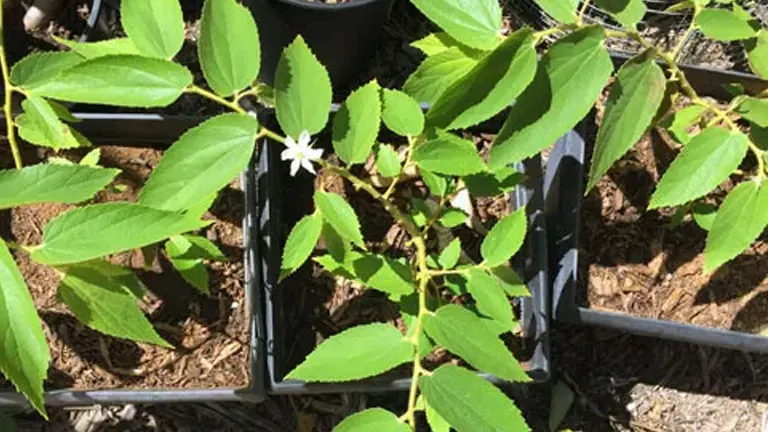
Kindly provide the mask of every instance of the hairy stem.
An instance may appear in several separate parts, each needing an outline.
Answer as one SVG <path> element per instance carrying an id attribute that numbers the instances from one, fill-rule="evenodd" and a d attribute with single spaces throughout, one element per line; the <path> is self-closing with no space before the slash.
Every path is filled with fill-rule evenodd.
<path id="1" fill-rule="evenodd" d="M 15 133 L 12 108 L 12 95 L 15 89 L 10 82 L 10 77 L 8 63 L 6 56 L 3 33 L 3 11 L 2 0 L 0 0 L 0 67 L 2 73 L 4 88 L 4 98 L 3 111 L 5 116 L 7 132 L 7 137 L 11 150 L 15 166 L 18 169 L 24 168 L 17 139 Z"/>

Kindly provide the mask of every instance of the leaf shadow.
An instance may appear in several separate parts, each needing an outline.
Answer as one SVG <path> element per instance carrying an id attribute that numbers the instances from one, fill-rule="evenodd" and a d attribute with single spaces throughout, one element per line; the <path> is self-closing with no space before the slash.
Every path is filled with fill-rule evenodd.
<path id="1" fill-rule="evenodd" d="M 698 305 L 711 303 L 721 304 L 748 294 L 760 285 L 768 276 L 768 256 L 764 254 L 757 254 L 749 253 L 740 255 L 717 269 L 709 279 L 708 283 L 697 292 L 694 303 Z M 748 311 L 742 309 L 742 320 L 746 319 Z M 762 237 L 768 240 L 768 235 Z"/>

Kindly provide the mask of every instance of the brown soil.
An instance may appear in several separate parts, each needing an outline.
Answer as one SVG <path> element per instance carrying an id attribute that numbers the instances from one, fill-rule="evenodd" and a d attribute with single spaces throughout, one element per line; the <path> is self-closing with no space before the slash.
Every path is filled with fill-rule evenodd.
<path id="1" fill-rule="evenodd" d="M 582 214 L 581 273 L 589 276 L 581 279 L 583 298 L 592 308 L 619 311 L 634 315 L 754 333 L 764 331 L 768 322 L 768 237 L 764 236 L 743 254 L 711 274 L 706 274 L 703 268 L 706 233 L 688 216 L 675 228 L 669 227 L 674 209 L 647 211 L 648 202 L 656 184 L 675 154 L 657 132 L 646 136 L 622 159 L 609 172 L 585 198 Z M 741 179 L 734 177 L 721 185 L 707 200 L 718 204 Z"/>
<path id="2" fill-rule="evenodd" d="M 109 337 L 85 327 L 55 298 L 60 276 L 50 268 L 33 262 L 23 252 L 14 254 L 35 301 L 51 351 L 52 360 L 46 387 L 50 389 L 71 388 L 81 390 L 121 388 L 189 388 L 246 387 L 249 382 L 249 313 L 245 303 L 241 218 L 243 214 L 242 192 L 236 182 L 222 192 L 206 218 L 215 222 L 201 233 L 216 243 L 228 257 L 227 261 L 209 263 L 211 297 L 200 296 L 191 286 L 187 285 L 161 252 L 146 269 L 141 251 L 122 253 L 109 258 L 114 263 L 133 268 L 151 292 L 144 300 L 143 308 L 159 333 L 177 348 L 171 349 Z M 138 190 L 162 156 L 161 150 L 103 145 L 101 164 L 122 169 L 115 183 L 125 188 L 121 193 L 116 190 L 100 192 L 93 202 L 134 201 Z M 15 208 L 0 214 L 0 228 L 3 238 L 26 244 L 40 243 L 45 224 L 55 216 L 74 206 L 44 204 Z M 73 152 L 66 156 L 72 156 L 81 157 L 83 152 Z"/>
<path id="3" fill-rule="evenodd" d="M 301 362 L 321 341 L 350 327 L 375 322 L 389 322 L 404 331 L 405 327 L 400 317 L 398 305 L 389 300 L 383 293 L 363 287 L 351 281 L 331 275 L 316 263 L 309 261 L 278 286 L 276 303 L 283 305 L 274 325 L 281 334 L 275 337 L 275 353 L 288 361 L 278 362 L 278 380 Z M 301 174 L 283 187 L 284 195 L 292 198 L 283 201 L 282 232 L 286 236 L 301 217 L 314 211 L 311 198 L 315 188 L 322 182 L 325 190 L 343 195 L 356 211 L 369 251 L 395 257 L 412 257 L 413 252 L 406 244 L 408 237 L 380 205 L 365 192 L 356 190 L 338 176 L 320 171 L 314 185 L 310 176 Z M 488 230 L 499 218 L 508 214 L 511 209 L 508 199 L 501 197 L 494 199 L 480 199 L 476 206 L 478 216 Z M 395 196 L 400 209 L 405 209 L 412 196 L 424 197 L 427 188 L 419 181 L 406 181 L 399 185 Z M 454 228 L 454 235 L 461 237 L 463 248 L 468 255 L 479 262 L 479 250 L 482 236 L 466 227 Z M 505 336 L 506 343 L 524 366 L 532 354 L 532 346 L 528 346 L 518 333 Z M 443 350 L 436 350 L 425 359 L 429 367 L 460 360 Z M 405 365 L 384 375 L 398 377 L 410 377 L 410 365 Z M 442 301 L 463 303 L 468 299 L 441 292 Z M 327 253 L 321 241 L 315 255 Z M 490 141 L 477 137 L 476 141 L 486 148 Z M 518 312 L 518 303 L 513 300 L 510 305 Z M 365 177 L 363 170 L 358 170 L 357 175 Z"/>

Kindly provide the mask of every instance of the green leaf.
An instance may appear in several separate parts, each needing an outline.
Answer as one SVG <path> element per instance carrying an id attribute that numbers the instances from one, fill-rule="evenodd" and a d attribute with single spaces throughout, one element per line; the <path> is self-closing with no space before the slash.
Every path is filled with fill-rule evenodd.
<path id="1" fill-rule="evenodd" d="M 40 263 L 50 265 L 60 265 L 80 262 L 157 243 L 172 236 L 204 227 L 209 223 L 191 219 L 180 213 L 164 211 L 129 203 L 107 203 L 73 209 L 55 218 L 45 227 L 43 243 L 34 249 L 30 257 Z"/>
<path id="2" fill-rule="evenodd" d="M 756 37 L 745 41 L 744 43 L 748 58 L 749 66 L 753 72 L 764 79 L 768 79 L 768 32 L 764 29 L 759 31 Z"/>
<path id="3" fill-rule="evenodd" d="M 140 52 L 148 56 L 169 59 L 175 56 L 180 50 L 184 41 L 184 23 L 181 6 L 178 0 L 121 0 L 121 22 L 126 33 Z"/>
<path id="4" fill-rule="evenodd" d="M 579 2 L 578 0 L 535 0 L 538 5 L 547 13 L 560 22 L 570 24 L 576 22 L 577 18 L 576 13 L 576 9 Z"/>
<path id="5" fill-rule="evenodd" d="M 481 253 L 487 266 L 491 267 L 495 267 L 508 261 L 521 247 L 525 238 L 527 219 L 524 207 L 498 221 L 491 230 L 483 241 L 481 247 Z"/>
<path id="6" fill-rule="evenodd" d="M 203 260 L 220 260 L 225 258 L 216 245 L 206 238 L 198 236 L 186 235 L 177 235 L 169 238 L 165 245 L 165 251 L 173 265 L 179 272 L 185 280 L 203 294 L 210 295 L 209 284 L 209 275 L 205 264 Z"/>
<path id="7" fill-rule="evenodd" d="M 448 34 L 444 32 L 438 32 L 436 33 L 432 33 L 421 39 L 411 43 L 411 46 L 421 51 L 428 56 L 433 56 L 454 47 L 458 48 L 467 55 L 473 57 L 479 57 L 483 55 L 484 51 L 469 47 L 457 41 Z"/>
<path id="8" fill-rule="evenodd" d="M 375 143 L 378 135 L 381 119 L 381 104 L 378 83 L 374 80 L 351 93 L 333 119 L 333 147 L 340 159 L 349 165 L 365 162 Z"/>
<path id="9" fill-rule="evenodd" d="M 664 96 L 666 84 L 666 76 L 656 62 L 652 51 L 646 51 L 623 65 L 618 73 L 605 108 L 605 114 L 598 132 L 586 191 L 591 190 L 614 162 L 623 156 L 635 143 L 639 141 L 651 124 Z"/>
<path id="10" fill-rule="evenodd" d="M 244 114 L 222 114 L 210 119 L 183 134 L 166 152 L 146 183 L 139 196 L 139 204 L 160 209 L 178 211 L 187 209 L 198 202 L 200 198 L 215 193 L 231 182 L 247 165 L 253 153 L 259 126 L 257 120 Z"/>
<path id="11" fill-rule="evenodd" d="M 66 122 L 71 123 L 79 123 L 83 120 L 77 118 L 71 113 L 67 107 L 57 102 L 50 100 L 45 101 L 52 107 L 58 118 Z"/>
<path id="12" fill-rule="evenodd" d="M 768 182 L 759 180 L 743 181 L 728 194 L 717 213 L 708 236 L 705 252 L 705 269 L 710 272 L 735 257 L 749 247 L 768 226 Z"/>
<path id="13" fill-rule="evenodd" d="M 84 166 L 97 167 L 101 156 L 101 148 L 97 148 L 92 150 L 88 153 L 80 160 L 79 164 Z"/>
<path id="14" fill-rule="evenodd" d="M 707 111 L 707 108 L 697 105 L 691 105 L 676 112 L 667 119 L 662 124 L 679 143 L 688 144 L 692 138 L 688 133 L 687 129 L 697 121 L 702 114 Z"/>
<path id="15" fill-rule="evenodd" d="M 416 329 L 416 323 L 418 318 L 419 308 L 419 293 L 413 292 L 406 296 L 402 296 L 398 301 L 400 308 L 400 315 L 404 324 L 407 328 L 406 335 L 407 338 L 412 338 Z M 427 335 L 425 331 L 419 332 L 419 352 L 422 359 L 433 351 L 436 345 Z M 437 299 L 431 296 L 427 296 L 426 301 L 426 305 L 429 310 L 436 308 L 437 303 Z"/>
<path id="16" fill-rule="evenodd" d="M 318 346 L 303 362 L 287 375 L 285 379 L 298 379 L 311 382 L 334 382 L 355 380 L 377 375 L 411 360 L 413 356 L 413 345 L 402 335 L 398 329 L 390 325 L 382 323 L 374 323 L 351 328 L 330 338 Z"/>
<path id="17" fill-rule="evenodd" d="M 294 226 L 289 235 L 283 251 L 281 270 L 286 275 L 292 273 L 302 265 L 312 253 L 319 238 L 323 227 L 323 219 L 320 213 L 316 212 L 312 214 L 305 216 Z"/>
<path id="18" fill-rule="evenodd" d="M 494 197 L 511 191 L 526 178 L 524 175 L 510 167 L 505 166 L 490 172 L 484 172 L 467 176 L 462 178 L 471 196 L 476 198 L 481 197 Z"/>
<path id="19" fill-rule="evenodd" d="M 186 216 L 193 219 L 201 219 L 211 207 L 214 203 L 218 197 L 218 193 L 212 193 L 188 207 L 188 209 L 185 213 Z"/>
<path id="20" fill-rule="evenodd" d="M 140 55 L 140 53 L 131 39 L 127 38 L 119 38 L 96 42 L 80 42 L 54 37 L 54 39 L 59 43 L 66 46 L 79 55 L 86 59 L 90 59 L 110 55 L 118 55 L 122 54 L 131 55 Z"/>
<path id="21" fill-rule="evenodd" d="M 431 103 L 435 102 L 446 89 L 451 84 L 470 71 L 477 62 L 475 58 L 469 57 L 457 48 L 452 48 L 430 57 L 423 61 L 416 70 L 408 78 L 403 86 L 403 91 L 418 102 Z"/>
<path id="22" fill-rule="evenodd" d="M 733 12 L 723 9 L 704 9 L 697 14 L 695 22 L 705 36 L 711 39 L 722 41 L 730 41 L 741 40 L 751 38 L 756 36 L 757 32 L 748 21 Z"/>
<path id="23" fill-rule="evenodd" d="M 701 197 L 705 195 L 715 188 L 729 176 L 739 165 L 746 155 L 748 148 L 748 138 L 740 132 L 732 132 L 721 128 L 711 127 L 704 130 L 690 141 L 672 163 L 661 179 L 650 201 L 649 209 L 661 207 L 680 205 Z"/>
<path id="24" fill-rule="evenodd" d="M 468 216 L 462 210 L 455 208 L 449 208 L 444 211 L 439 220 L 439 223 L 443 226 L 449 228 L 453 228 L 462 224 L 467 220 Z"/>
<path id="25" fill-rule="evenodd" d="M 50 355 L 48 347 L 37 312 L 36 307 L 23 278 L 5 242 L 0 238 L 0 333 L 2 333 L 2 350 L 0 350 L 0 370 L 31 403 L 36 410 L 46 417 L 43 396 L 43 382 L 46 378 Z"/>
<path id="26" fill-rule="evenodd" d="M 327 270 L 331 272 L 353 280 L 382 292 L 389 294 L 392 298 L 397 299 L 402 296 L 410 294 L 414 291 L 414 287 L 410 267 L 403 263 L 384 256 L 354 251 L 348 251 L 343 262 L 338 261 L 330 255 L 318 257 L 314 259 Z"/>
<path id="27" fill-rule="evenodd" d="M 192 75 L 186 68 L 169 61 L 132 55 L 115 55 L 87 60 L 63 71 L 53 80 L 36 85 L 31 91 L 35 95 L 73 102 L 101 104 L 130 107 L 162 107 L 173 103 L 192 82 Z"/>
<path id="28" fill-rule="evenodd" d="M 565 418 L 575 399 L 575 394 L 565 382 L 561 381 L 557 381 L 551 392 L 549 423 L 548 421 L 549 431 L 558 431 L 560 426 Z"/>
<path id="29" fill-rule="evenodd" d="M 449 189 L 449 179 L 443 176 L 434 173 L 430 171 L 420 167 L 420 173 L 424 182 L 429 189 L 431 194 L 440 197 L 444 197 L 447 193 Z"/>
<path id="30" fill-rule="evenodd" d="M 42 203 L 57 203 L 74 204 L 90 199 L 114 179 L 120 171 L 116 169 L 71 165 L 40 164 L 26 167 L 20 170 L 0 170 L 0 188 L 3 192 L 0 196 L 0 210 L 23 205 Z"/>
<path id="31" fill-rule="evenodd" d="M 395 415 L 385 409 L 379 408 L 370 408 L 363 411 L 350 415 L 334 428 L 332 432 L 366 432 L 370 431 L 383 432 L 410 432 L 412 429 Z"/>
<path id="32" fill-rule="evenodd" d="M 25 127 L 32 127 L 39 133 L 41 138 L 47 143 L 46 147 L 50 147 L 55 150 L 81 147 L 81 143 L 73 133 L 70 127 L 60 121 L 57 114 L 53 108 L 45 99 L 35 96 L 31 96 L 23 101 L 22 104 L 28 122 Z"/>
<path id="33" fill-rule="evenodd" d="M 419 385 L 427 403 L 455 429 L 459 432 L 487 431 L 502 432 L 524 432 L 530 430 L 518 408 L 497 388 L 474 373 L 455 365 L 443 365 L 437 369 L 430 375 L 421 376 Z"/>
<path id="34" fill-rule="evenodd" d="M 402 136 L 419 136 L 423 131 L 425 122 L 423 113 L 418 103 L 412 98 L 405 93 L 397 90 L 383 89 L 382 96 L 382 118 L 386 127 L 392 131 Z"/>
<path id="35" fill-rule="evenodd" d="M 567 132 L 586 116 L 602 91 L 613 70 L 613 64 L 604 46 L 604 30 L 596 26 L 588 26 L 559 40 L 543 58 L 532 83 L 520 96 L 510 111 L 509 117 L 494 141 L 488 163 L 492 170 L 503 167 L 531 156 L 550 145 Z"/>
<path id="36" fill-rule="evenodd" d="M 710 231 L 716 217 L 717 211 L 716 207 L 712 204 L 697 202 L 692 207 L 692 211 L 695 222 L 703 229 L 707 231 Z"/>
<path id="37" fill-rule="evenodd" d="M 737 111 L 742 117 L 763 128 L 768 127 L 768 100 L 748 97 L 738 106 Z"/>
<path id="38" fill-rule="evenodd" d="M 54 145 L 45 134 L 49 133 L 46 129 L 56 126 L 48 124 L 45 120 L 37 111 L 31 114 L 27 113 L 19 115 L 15 120 L 19 135 L 21 138 L 30 143 L 41 147 L 54 148 Z M 90 147 L 91 145 L 90 141 L 76 130 L 67 125 L 59 123 L 57 118 L 51 120 L 58 123 L 61 128 L 61 133 L 67 137 L 67 141 L 62 146 L 61 142 L 57 143 L 60 148 Z M 34 111 L 34 108 L 29 109 Z"/>
<path id="39" fill-rule="evenodd" d="M 625 28 L 634 30 L 636 26 L 643 18 L 647 10 L 646 6 L 643 0 L 595 0 L 596 5 L 611 15 Z"/>
<path id="40" fill-rule="evenodd" d="M 455 238 L 442 251 L 439 256 L 438 261 L 440 265 L 443 269 L 451 269 L 456 266 L 459 260 L 461 252 L 461 242 L 459 238 Z"/>
<path id="41" fill-rule="evenodd" d="M 500 45 L 476 64 L 469 72 L 447 87 L 428 112 L 426 120 L 428 126 L 446 129 L 461 129 L 475 125 L 499 113 L 518 97 L 533 79 L 537 66 L 537 59 L 534 43 L 533 31 L 529 28 L 525 28 L 512 34 Z"/>
<path id="42" fill-rule="evenodd" d="M 530 297 L 531 295 L 525 284 L 515 271 L 510 267 L 502 265 L 495 267 L 490 270 L 491 275 L 495 276 L 497 280 L 494 282 L 498 283 L 502 290 L 504 290 L 509 297 Z"/>
<path id="43" fill-rule="evenodd" d="M 277 67 L 275 79 L 275 105 L 277 117 L 282 130 L 289 136 L 296 138 L 305 130 L 312 135 L 321 131 L 326 125 L 332 100 L 332 90 L 330 81 L 327 71 L 314 55 L 301 36 L 297 37 L 283 52 Z"/>
<path id="44" fill-rule="evenodd" d="M 438 130 L 435 138 L 417 146 L 413 153 L 412 157 L 419 167 L 435 173 L 459 176 L 473 174 L 486 170 L 486 167 L 479 155 L 475 145 L 471 142 L 450 133 Z"/>
<path id="45" fill-rule="evenodd" d="M 122 285 L 119 280 L 115 280 L 108 274 L 101 273 L 97 267 L 73 265 L 66 268 L 65 275 L 61 281 L 57 293 L 58 299 L 68 306 L 78 320 L 90 328 L 111 336 L 142 342 L 150 343 L 169 348 L 173 347 L 158 335 L 138 305 L 135 296 Z"/>
<path id="46" fill-rule="evenodd" d="M 432 216 L 432 211 L 425 201 L 422 199 L 413 197 L 411 200 L 411 209 L 410 214 L 413 219 L 413 222 L 419 227 L 423 227 Z"/>
<path id="47" fill-rule="evenodd" d="M 111 263 L 103 259 L 98 259 L 76 264 L 75 266 L 79 268 L 89 267 L 94 271 L 107 277 L 131 294 L 138 300 L 142 300 L 147 294 L 147 288 L 139 278 L 135 274 L 132 269 L 119 266 Z"/>
<path id="48" fill-rule="evenodd" d="M 499 32 L 501 28 L 502 12 L 498 2 L 494 0 L 476 0 L 469 4 L 461 0 L 412 0 L 412 2 L 424 15 L 458 41 L 468 46 L 484 50 L 489 50 L 494 48 L 498 41 Z"/>
<path id="49" fill-rule="evenodd" d="M 56 80 L 60 72 L 78 64 L 84 61 L 81 56 L 71 52 L 38 52 L 30 55 L 17 62 L 10 71 L 10 79 L 11 83 L 27 90 L 32 90 L 38 86 Z"/>
<path id="50" fill-rule="evenodd" d="M 261 64 L 261 53 L 259 33 L 251 11 L 236 0 L 206 0 L 203 7 L 198 45 L 198 53 L 202 70 L 206 80 L 212 89 L 221 96 L 226 97 L 249 86 L 258 76 Z"/>
<path id="51" fill-rule="evenodd" d="M 317 191 L 314 196 L 315 204 L 322 214 L 324 219 L 343 237 L 347 239 L 361 248 L 365 250 L 365 245 L 356 214 L 352 208 L 343 197 L 337 194 L 320 191 Z"/>
<path id="52" fill-rule="evenodd" d="M 376 148 L 376 157 L 375 161 L 378 172 L 385 177 L 396 177 L 400 174 L 401 168 L 401 164 L 397 154 L 391 145 L 386 144 L 379 144 Z"/>
<path id="53" fill-rule="evenodd" d="M 472 268 L 469 272 L 469 276 L 467 288 L 469 292 L 475 300 L 478 310 L 484 315 L 493 319 L 502 324 L 507 330 L 511 330 L 515 322 L 513 311 L 506 294 L 497 278 L 491 275 L 484 270 L 477 268 Z"/>
<path id="54" fill-rule="evenodd" d="M 333 258 L 335 260 L 339 262 L 344 262 L 347 256 L 352 250 L 351 244 L 340 235 L 331 225 L 324 221 L 322 231 L 322 237 L 325 243 L 326 249 Z"/>
<path id="55" fill-rule="evenodd" d="M 428 403 L 425 407 L 425 412 L 428 423 L 432 432 L 450 432 L 450 424 L 437 413 Z"/>

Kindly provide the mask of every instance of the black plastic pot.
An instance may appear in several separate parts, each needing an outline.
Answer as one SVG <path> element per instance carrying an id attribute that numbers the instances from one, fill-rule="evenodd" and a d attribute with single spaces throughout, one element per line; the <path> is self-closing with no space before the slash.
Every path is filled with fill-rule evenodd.
<path id="1" fill-rule="evenodd" d="M 343 89 L 360 73 L 377 49 L 384 24 L 389 15 L 393 0 L 352 0 L 344 3 L 328 4 L 318 1 L 311 2 L 307 0 L 245 0 L 244 2 L 253 12 L 259 28 L 262 53 L 261 80 L 272 84 L 280 53 L 300 33 L 321 62 L 328 70 L 334 89 Z"/>
<path id="2" fill-rule="evenodd" d="M 635 334 L 736 350 L 768 353 L 768 338 L 752 334 L 655 319 L 634 316 L 623 313 L 600 311 L 581 306 L 576 301 L 579 278 L 586 277 L 578 272 L 580 220 L 584 181 L 586 137 L 595 136 L 583 124 L 578 131 L 572 131 L 558 141 L 547 162 L 544 191 L 549 244 L 553 307 L 553 319 L 570 323 L 606 327 Z M 717 72 L 700 68 L 685 68 L 692 85 L 702 95 L 713 96 L 710 92 L 720 92 L 719 83 L 739 83 L 754 91 L 765 89 L 768 84 L 749 75 Z"/>
<path id="3" fill-rule="evenodd" d="M 103 404 L 108 405 L 120 404 L 204 402 L 221 402 L 230 401 L 256 403 L 263 401 L 266 394 L 264 380 L 265 365 L 261 291 L 259 286 L 260 282 L 258 249 L 252 239 L 257 238 L 258 225 L 253 223 L 256 210 L 254 161 L 240 176 L 245 194 L 245 213 L 243 221 L 245 272 L 245 297 L 250 310 L 250 366 L 251 384 L 245 388 L 189 389 L 169 390 L 158 389 L 124 390 L 100 390 L 84 391 L 62 390 L 46 391 L 45 396 L 46 406 L 69 406 Z M 163 117 L 156 115 L 130 114 L 124 115 L 74 114 L 83 121 L 76 127 L 96 143 L 127 143 L 150 147 L 165 148 L 185 130 L 207 119 L 199 117 Z M 29 405 L 20 393 L 0 391 L 0 407 L 24 407 Z M 1 121 L 0 132 L 4 134 L 5 121 Z"/>
<path id="4" fill-rule="evenodd" d="M 324 384 L 310 384 L 299 381 L 285 381 L 284 377 L 308 352 L 297 354 L 291 348 L 301 336 L 287 332 L 286 326 L 293 317 L 287 312 L 293 302 L 300 302 L 304 299 L 292 297 L 295 293 L 286 293 L 283 283 L 278 283 L 283 244 L 293 224 L 303 215 L 312 212 L 313 176 L 299 176 L 292 178 L 287 175 L 287 164 L 280 160 L 281 144 L 265 140 L 261 145 L 258 173 L 257 192 L 259 203 L 260 246 L 262 285 L 264 290 L 267 357 L 267 392 L 274 394 L 290 394 L 391 391 L 408 390 L 412 379 L 396 377 L 378 377 L 357 382 Z M 524 335 L 532 353 L 527 362 L 529 376 L 539 383 L 548 380 L 550 373 L 549 322 L 549 299 L 545 224 L 543 210 L 541 159 L 533 158 L 525 166 L 516 167 L 526 173 L 529 180 L 515 191 L 512 201 L 518 206 L 527 205 L 529 224 L 529 234 L 521 253 L 516 258 L 514 265 L 527 282 L 533 297 L 521 299 L 521 323 Z M 272 114 L 266 114 L 262 120 L 271 127 L 276 127 Z M 503 384 L 498 378 L 483 374 L 491 382 Z M 314 337 L 314 330 L 308 329 L 306 336 Z"/>

